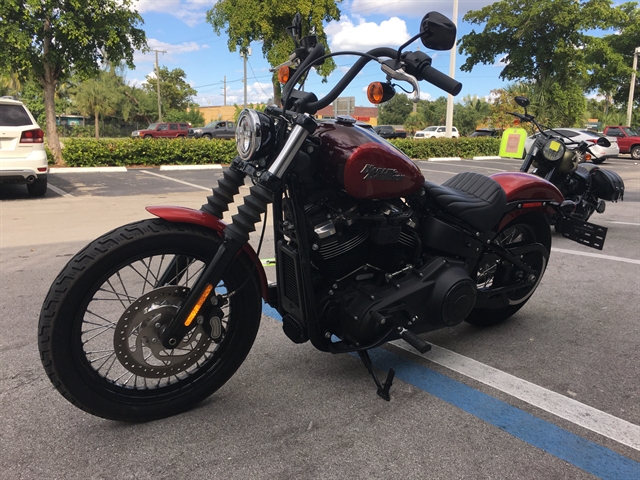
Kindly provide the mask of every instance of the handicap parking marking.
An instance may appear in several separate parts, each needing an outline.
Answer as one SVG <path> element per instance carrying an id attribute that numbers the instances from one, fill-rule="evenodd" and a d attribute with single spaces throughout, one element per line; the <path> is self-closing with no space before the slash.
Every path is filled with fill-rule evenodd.
<path id="1" fill-rule="evenodd" d="M 564 460 L 585 471 L 603 479 L 627 479 L 640 478 L 640 463 L 531 414 L 413 361 L 407 359 L 382 347 L 369 351 L 375 367 L 382 370 L 394 369 L 397 378 L 473 415 L 531 445 Z M 448 369 L 490 386 L 525 402 L 640 452 L 640 427 L 594 408 L 464 356 L 434 345 L 433 354 L 418 354 L 408 349 L 401 340 L 390 344 L 414 355 L 423 357 Z M 277 310 L 263 302 L 263 314 L 279 322 L 281 317 Z"/>

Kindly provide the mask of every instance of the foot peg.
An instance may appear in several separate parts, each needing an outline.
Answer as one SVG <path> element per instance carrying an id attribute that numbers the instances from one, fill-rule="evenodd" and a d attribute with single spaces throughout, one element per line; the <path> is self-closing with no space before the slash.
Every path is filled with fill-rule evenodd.
<path id="1" fill-rule="evenodd" d="M 410 331 L 402 327 L 398 327 L 398 330 L 401 337 L 404 340 L 421 353 L 424 354 L 431 350 L 432 346 L 417 335 Z"/>

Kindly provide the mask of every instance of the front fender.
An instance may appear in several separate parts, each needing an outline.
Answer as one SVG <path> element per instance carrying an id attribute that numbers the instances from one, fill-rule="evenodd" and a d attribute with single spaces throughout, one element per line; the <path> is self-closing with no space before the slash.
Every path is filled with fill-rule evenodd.
<path id="1" fill-rule="evenodd" d="M 215 231 L 222 235 L 227 224 L 222 220 L 201 210 L 197 210 L 184 207 L 172 206 L 151 206 L 145 208 L 148 212 L 164 220 L 174 223 L 187 223 L 200 225 Z M 243 247 L 241 251 L 247 254 L 254 263 L 260 278 L 262 294 L 263 300 L 267 300 L 268 285 L 265 271 L 255 251 L 248 242 Z"/>
<path id="2" fill-rule="evenodd" d="M 505 192 L 507 197 L 507 204 L 510 206 L 516 205 L 515 209 L 510 212 L 501 220 L 500 227 L 501 228 L 520 215 L 535 211 L 540 212 L 546 215 L 551 215 L 556 212 L 549 203 L 560 204 L 565 200 L 563 195 L 555 185 L 548 181 L 532 174 L 520 172 L 502 172 L 491 175 L 490 177 L 499 183 Z"/>

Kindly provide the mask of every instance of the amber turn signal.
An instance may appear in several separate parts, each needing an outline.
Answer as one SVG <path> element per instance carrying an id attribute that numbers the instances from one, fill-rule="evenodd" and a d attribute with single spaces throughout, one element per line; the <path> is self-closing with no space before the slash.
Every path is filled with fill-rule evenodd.
<path id="1" fill-rule="evenodd" d="M 387 83 L 377 82 L 372 82 L 367 89 L 367 97 L 370 102 L 374 104 L 378 104 L 383 103 L 391 99 L 395 95 L 395 91 L 391 85 Z"/>
<path id="2" fill-rule="evenodd" d="M 290 77 L 290 68 L 287 66 L 282 66 L 278 71 L 278 81 L 283 84 L 287 83 Z"/>

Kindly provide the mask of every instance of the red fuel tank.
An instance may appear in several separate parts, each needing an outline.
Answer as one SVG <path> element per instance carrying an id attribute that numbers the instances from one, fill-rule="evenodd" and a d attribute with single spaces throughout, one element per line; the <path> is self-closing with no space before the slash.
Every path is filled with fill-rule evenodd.
<path id="1" fill-rule="evenodd" d="M 372 131 L 353 124 L 338 120 L 322 122 L 313 135 L 321 140 L 319 173 L 325 180 L 340 185 L 350 196 L 360 199 L 381 199 L 402 197 L 418 191 L 423 185 L 425 180 L 419 169 L 412 160 Z"/>

